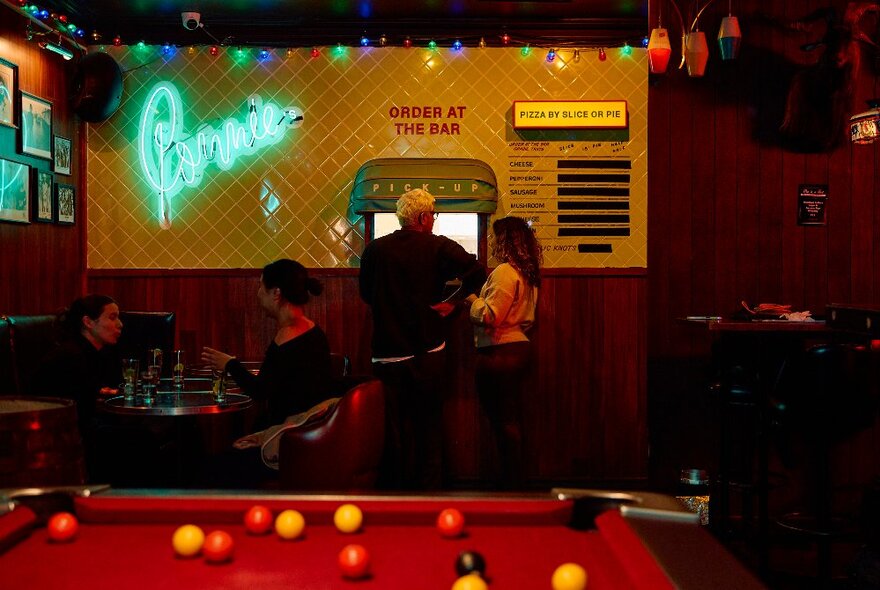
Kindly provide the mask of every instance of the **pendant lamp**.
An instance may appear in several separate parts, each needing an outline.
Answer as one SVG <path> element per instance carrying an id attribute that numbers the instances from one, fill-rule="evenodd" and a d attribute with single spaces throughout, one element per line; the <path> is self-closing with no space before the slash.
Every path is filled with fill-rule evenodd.
<path id="1" fill-rule="evenodd" d="M 666 72 L 671 55 L 671 46 L 669 40 L 668 32 L 665 28 L 659 27 L 652 30 L 647 50 L 649 61 L 650 72 L 654 74 L 662 74 Z"/>
<path id="2" fill-rule="evenodd" d="M 689 77 L 702 77 L 705 73 L 706 66 L 708 61 L 709 51 L 705 33 L 701 31 L 692 31 L 685 36 L 685 60 Z"/>
<path id="3" fill-rule="evenodd" d="M 721 57 L 723 61 L 727 61 L 736 59 L 739 52 L 742 36 L 737 17 L 732 15 L 731 4 L 731 0 L 729 0 L 728 7 L 728 16 L 724 17 L 722 20 L 718 35 L 718 41 Z"/>

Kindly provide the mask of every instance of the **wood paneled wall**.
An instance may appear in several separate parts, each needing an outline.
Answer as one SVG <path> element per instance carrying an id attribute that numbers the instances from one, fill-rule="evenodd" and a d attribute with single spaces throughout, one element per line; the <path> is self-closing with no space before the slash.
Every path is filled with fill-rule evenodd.
<path id="1" fill-rule="evenodd" d="M 534 485 L 645 478 L 647 471 L 647 451 L 645 278 L 638 273 L 584 274 L 549 272 L 543 282 L 535 334 L 536 367 L 527 384 L 525 435 L 529 452 L 527 471 Z M 89 290 L 113 294 L 124 309 L 174 310 L 177 314 L 178 340 L 193 360 L 202 346 L 209 345 L 248 358 L 260 359 L 274 332 L 273 323 L 265 317 L 256 300 L 260 270 L 153 272 L 91 271 Z M 487 437 L 488 427 L 480 414 L 474 392 L 472 331 L 464 315 L 450 321 L 448 338 L 449 378 L 444 416 L 449 476 L 456 486 L 479 486 L 495 464 Z M 356 269 L 312 271 L 324 284 L 324 293 L 310 302 L 307 313 L 326 330 L 333 350 L 348 354 L 357 373 L 370 373 L 370 309 L 359 299 Z"/>
<path id="2" fill-rule="evenodd" d="M 822 49 L 809 53 L 800 50 L 800 45 L 820 39 L 826 24 L 820 19 L 809 32 L 786 31 L 757 16 L 764 13 L 780 20 L 802 18 L 817 8 L 835 5 L 842 17 L 847 1 L 787 0 L 769 3 L 752 0 L 734 1 L 733 13 L 739 15 L 744 37 L 739 60 L 721 63 L 713 40 L 722 16 L 727 14 L 727 3 L 716 3 L 700 20 L 713 48 L 705 78 L 688 78 L 684 71 L 674 70 L 675 58 L 667 75 L 651 80 L 649 100 L 649 327 L 650 357 L 683 357 L 706 350 L 706 344 L 676 325 L 673 318 L 689 315 L 727 315 L 739 309 L 740 301 L 785 303 L 821 316 L 828 302 L 880 303 L 880 208 L 874 204 L 880 193 L 880 150 L 877 145 L 851 146 L 843 128 L 839 147 L 825 153 L 800 153 L 780 147 L 772 138 L 778 127 L 790 73 L 816 61 Z M 799 184 L 828 184 L 827 225 L 806 227 L 797 224 L 798 188 Z M 877 95 L 877 51 L 861 44 L 863 58 L 856 85 L 853 112 L 865 110 L 865 99 Z M 670 29 L 675 48 L 677 34 Z"/>
<path id="3" fill-rule="evenodd" d="M 4 6 L 0 6 L 0 56 L 18 66 L 19 89 L 51 101 L 53 108 L 53 133 L 69 138 L 72 143 L 72 175 L 55 175 L 55 181 L 77 186 L 77 221 L 75 227 L 40 223 L 23 224 L 0 222 L 0 313 L 44 313 L 57 311 L 80 293 L 83 287 L 85 220 L 82 149 L 84 126 L 74 115 L 68 104 L 68 86 L 73 66 L 59 56 L 39 48 L 36 43 L 25 41 L 26 19 Z M 21 162 L 42 170 L 52 170 L 52 164 L 47 160 L 18 153 L 17 130 L 0 125 L 0 158 Z"/>

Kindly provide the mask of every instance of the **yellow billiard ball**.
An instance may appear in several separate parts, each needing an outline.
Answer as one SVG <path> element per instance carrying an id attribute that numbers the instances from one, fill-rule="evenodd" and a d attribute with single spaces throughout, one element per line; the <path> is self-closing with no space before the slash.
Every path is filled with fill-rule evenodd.
<path id="1" fill-rule="evenodd" d="M 573 563 L 565 563 L 556 568 L 552 577 L 552 586 L 553 590 L 582 590 L 586 588 L 588 576 L 586 570 L 580 565 Z"/>
<path id="2" fill-rule="evenodd" d="M 453 585 L 451 590 L 488 590 L 488 587 L 486 583 L 479 575 L 473 574 L 468 574 L 457 579 Z"/>
<path id="3" fill-rule="evenodd" d="M 301 513 L 295 510 L 285 510 L 276 517 L 275 524 L 275 530 L 279 537 L 289 540 L 295 539 L 301 536 L 305 527 L 305 520 Z"/>
<path id="4" fill-rule="evenodd" d="M 201 550 L 205 540 L 205 535 L 200 527 L 193 525 L 183 525 L 174 532 L 172 539 L 172 546 L 177 555 L 184 557 L 191 557 L 197 555 Z"/>
<path id="5" fill-rule="evenodd" d="M 363 521 L 363 516 L 361 510 L 353 504 L 343 504 L 334 512 L 334 523 L 338 530 L 343 533 L 353 533 L 359 530 Z"/>

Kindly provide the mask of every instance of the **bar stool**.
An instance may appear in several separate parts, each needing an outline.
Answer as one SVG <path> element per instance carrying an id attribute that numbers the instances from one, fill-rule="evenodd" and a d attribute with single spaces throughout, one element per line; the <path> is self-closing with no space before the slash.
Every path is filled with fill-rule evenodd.
<path id="1" fill-rule="evenodd" d="M 836 445 L 872 424 L 877 408 L 877 401 L 872 394 L 870 386 L 870 354 L 865 347 L 851 344 L 824 344 L 815 346 L 786 361 L 781 371 L 773 398 L 782 424 L 791 439 L 801 440 L 810 469 L 801 510 L 782 515 L 775 521 L 785 530 L 811 540 L 817 547 L 817 579 L 822 586 L 830 585 L 832 577 L 832 545 L 834 541 L 848 538 L 856 533 L 855 523 L 834 513 L 834 488 L 832 460 Z"/>

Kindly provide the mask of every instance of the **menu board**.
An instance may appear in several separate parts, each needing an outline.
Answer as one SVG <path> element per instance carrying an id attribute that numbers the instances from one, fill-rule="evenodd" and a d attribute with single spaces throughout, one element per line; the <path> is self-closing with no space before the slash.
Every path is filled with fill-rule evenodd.
<path id="1" fill-rule="evenodd" d="M 525 218 L 530 222 L 541 242 L 546 257 L 557 258 L 561 255 L 571 261 L 576 261 L 586 255 L 615 258 L 626 257 L 632 249 L 634 226 L 640 219 L 633 219 L 631 186 L 633 163 L 626 151 L 624 142 L 581 142 L 568 144 L 564 153 L 552 142 L 513 142 L 507 159 L 507 208 L 509 213 Z M 583 266 L 572 262 L 571 267 Z"/>

